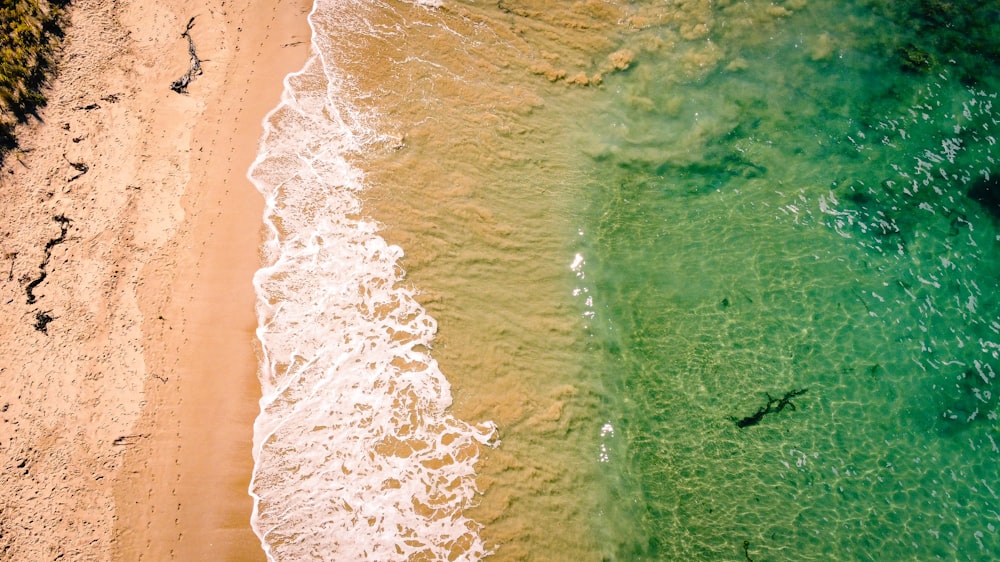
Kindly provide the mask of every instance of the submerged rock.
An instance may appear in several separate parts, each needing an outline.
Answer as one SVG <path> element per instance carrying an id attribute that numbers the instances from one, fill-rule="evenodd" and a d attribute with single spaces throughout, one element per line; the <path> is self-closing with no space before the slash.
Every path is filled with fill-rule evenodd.
<path id="1" fill-rule="evenodd" d="M 996 218 L 1000 218 L 1000 178 L 995 174 L 990 174 L 989 176 L 980 178 L 976 181 L 967 193 L 968 197 L 978 202 L 988 212 Z"/>

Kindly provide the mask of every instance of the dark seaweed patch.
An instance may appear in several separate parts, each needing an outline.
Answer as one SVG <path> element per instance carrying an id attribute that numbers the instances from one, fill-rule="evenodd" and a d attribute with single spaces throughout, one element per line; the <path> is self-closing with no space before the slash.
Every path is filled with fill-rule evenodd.
<path id="1" fill-rule="evenodd" d="M 65 241 L 71 220 L 60 214 L 54 216 L 53 220 L 59 223 L 61 232 L 59 236 L 51 239 L 46 243 L 45 250 L 45 254 L 43 260 L 39 266 L 39 276 L 26 286 L 27 304 L 33 304 L 37 301 L 37 297 L 34 293 L 35 288 L 45 280 L 48 274 L 47 269 L 53 247 Z"/>

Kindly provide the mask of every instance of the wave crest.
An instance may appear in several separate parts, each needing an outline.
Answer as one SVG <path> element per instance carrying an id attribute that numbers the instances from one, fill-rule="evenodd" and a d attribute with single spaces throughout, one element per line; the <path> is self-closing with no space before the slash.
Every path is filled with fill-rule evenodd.
<path id="1" fill-rule="evenodd" d="M 363 176 L 348 160 L 374 137 L 345 100 L 344 86 L 317 52 L 301 72 L 288 76 L 281 104 L 267 118 L 258 158 L 248 174 L 267 201 L 265 222 L 269 235 L 263 249 L 266 265 L 256 273 L 258 336 L 261 343 L 261 412 L 255 423 L 254 452 L 255 467 L 250 489 L 255 505 L 252 523 L 270 560 L 375 559 L 477 559 L 488 554 L 479 535 L 479 524 L 463 515 L 476 495 L 474 467 L 482 447 L 496 438 L 493 423 L 472 426 L 447 414 L 451 388 L 429 352 L 437 324 L 414 299 L 414 291 L 403 283 L 402 250 L 379 237 L 377 225 L 360 217 Z"/>

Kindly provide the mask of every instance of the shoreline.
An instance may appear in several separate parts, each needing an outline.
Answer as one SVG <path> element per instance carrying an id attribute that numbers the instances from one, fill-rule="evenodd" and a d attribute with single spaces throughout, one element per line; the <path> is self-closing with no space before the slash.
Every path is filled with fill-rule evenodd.
<path id="1" fill-rule="evenodd" d="M 264 554 L 250 526 L 253 421 L 258 410 L 253 273 L 258 269 L 264 201 L 245 175 L 256 154 L 264 116 L 278 103 L 285 75 L 302 67 L 308 55 L 311 33 L 306 19 L 312 0 L 265 0 L 243 8 L 218 0 L 197 3 L 187 0 L 147 5 L 106 6 L 95 0 L 75 2 L 60 67 L 41 121 L 19 131 L 26 150 L 12 154 L 4 168 L 0 207 L 11 220 L 0 235 L 0 257 L 6 256 L 0 305 L 0 330 L 9 335 L 0 345 L 0 461 L 5 465 L 0 487 L 8 498 L 0 509 L 0 551 L 13 559 L 264 560 Z M 191 37 L 203 66 L 182 96 L 168 85 L 191 68 L 187 39 L 180 36 L 192 16 Z M 70 220 L 62 237 L 57 215 Z M 52 319 L 38 329 L 39 314 Z"/>
<path id="2" fill-rule="evenodd" d="M 115 558 L 164 560 L 168 559 L 265 560 L 264 553 L 250 526 L 252 500 L 247 491 L 253 467 L 251 454 L 254 420 L 258 411 L 259 387 L 257 376 L 253 275 L 258 268 L 264 201 L 245 175 L 256 154 L 264 117 L 279 101 L 285 75 L 301 68 L 307 58 L 310 33 L 306 19 L 312 0 L 267 1 L 246 8 L 242 13 L 210 14 L 217 27 L 205 34 L 219 33 L 216 50 L 202 38 L 206 75 L 213 63 L 222 69 L 211 84 L 198 75 L 188 87 L 192 97 L 201 94 L 205 104 L 194 127 L 189 148 L 191 178 L 183 197 L 186 230 L 176 241 L 177 262 L 173 274 L 164 279 L 170 293 L 165 299 L 156 291 L 139 299 L 149 330 L 148 348 L 162 347 L 161 367 L 175 373 L 177 389 L 168 389 L 172 381 L 147 380 L 147 395 L 152 405 L 140 426 L 151 427 L 148 446 L 134 449 L 125 461 L 125 472 L 131 474 L 118 487 L 125 497 L 141 496 L 149 481 L 153 483 L 148 503 L 122 513 L 120 529 L 138 534 L 122 544 Z M 146 268 L 152 278 L 159 268 L 152 263 Z M 197 38 L 199 21 L 190 34 Z M 173 329 L 177 320 L 184 328 Z"/>

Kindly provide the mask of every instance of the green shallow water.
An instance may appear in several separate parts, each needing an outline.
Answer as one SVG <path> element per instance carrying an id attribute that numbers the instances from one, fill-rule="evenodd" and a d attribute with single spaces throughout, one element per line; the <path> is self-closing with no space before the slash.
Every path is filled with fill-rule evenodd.
<path id="1" fill-rule="evenodd" d="M 393 33 L 344 32 L 346 69 L 359 77 L 359 102 L 379 112 L 386 145 L 361 159 L 370 185 L 367 210 L 384 225 L 386 238 L 407 250 L 403 264 L 440 328 L 434 354 L 454 388 L 456 414 L 470 421 L 495 420 L 504 442 L 479 466 L 482 499 L 473 514 L 500 560 L 992 560 L 1000 556 L 1000 427 L 996 375 L 1000 362 L 997 126 L 997 7 L 987 2 L 797 2 L 560 3 L 542 2 L 461 3 L 434 10 L 394 3 L 373 8 L 372 27 Z M 796 389 L 806 391 L 747 428 L 735 423 Z"/>
<path id="2" fill-rule="evenodd" d="M 998 259 L 996 217 L 967 194 L 996 181 L 992 74 L 976 75 L 952 62 L 908 70 L 916 45 L 890 20 L 872 15 L 872 6 L 810 4 L 763 35 L 722 29 L 712 37 L 724 46 L 742 39 L 747 48 L 728 49 L 716 69 L 692 81 L 672 79 L 667 60 L 642 57 L 630 77 L 612 81 L 622 97 L 642 102 L 608 105 L 604 138 L 594 144 L 593 200 L 582 243 L 587 284 L 592 299 L 591 345 L 608 383 L 607 412 L 615 435 L 607 437 L 608 477 L 617 480 L 617 504 L 633 525 L 614 547 L 615 560 L 865 560 L 994 559 L 998 553 L 998 412 L 996 396 Z M 807 390 L 787 408 L 766 414 L 748 428 L 734 424 L 794 390 Z"/>

